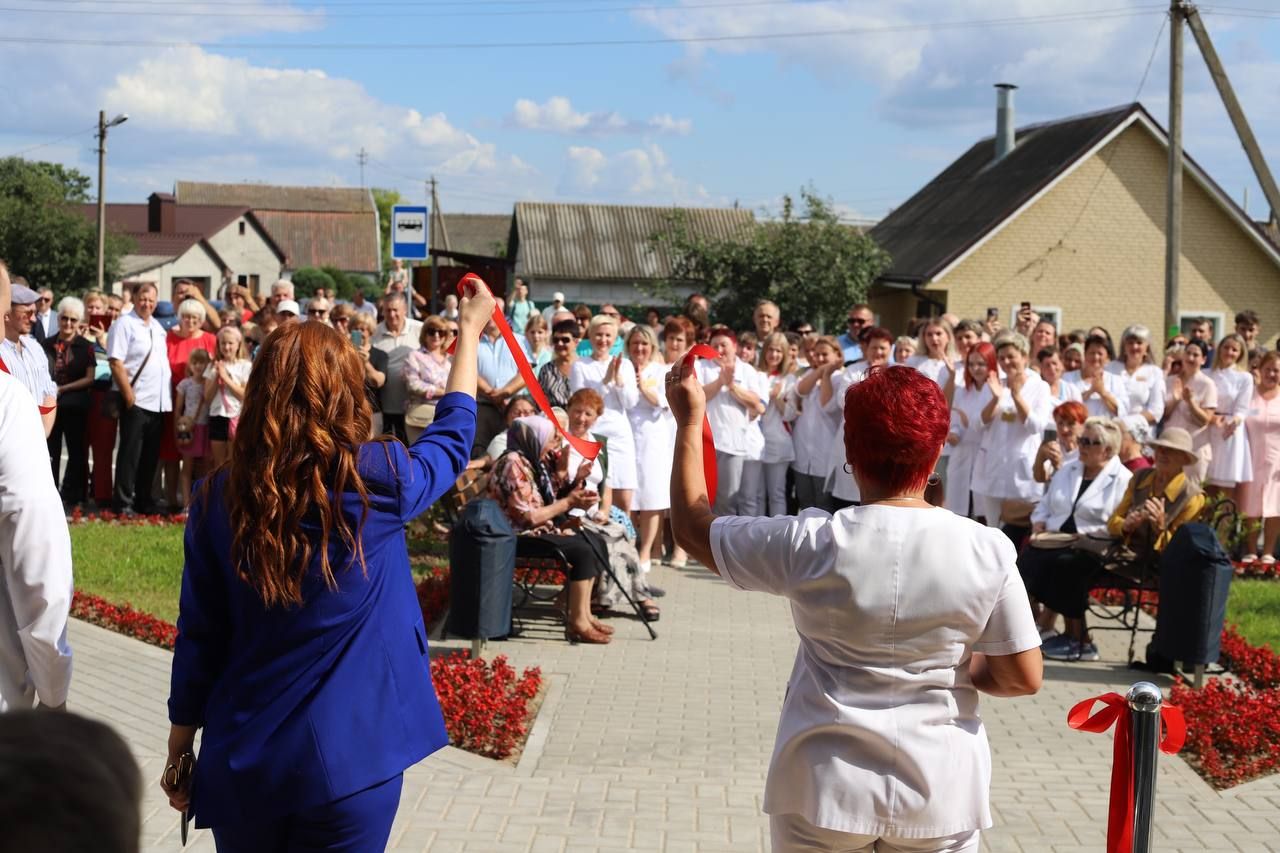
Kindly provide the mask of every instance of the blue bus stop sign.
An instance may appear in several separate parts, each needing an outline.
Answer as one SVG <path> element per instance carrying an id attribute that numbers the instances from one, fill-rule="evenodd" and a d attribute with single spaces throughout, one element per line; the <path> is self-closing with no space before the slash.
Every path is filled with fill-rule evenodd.
<path id="1" fill-rule="evenodd" d="M 404 260 L 425 260 L 428 256 L 428 207 L 422 206 L 395 205 L 392 210 L 391 226 L 392 258 Z"/>

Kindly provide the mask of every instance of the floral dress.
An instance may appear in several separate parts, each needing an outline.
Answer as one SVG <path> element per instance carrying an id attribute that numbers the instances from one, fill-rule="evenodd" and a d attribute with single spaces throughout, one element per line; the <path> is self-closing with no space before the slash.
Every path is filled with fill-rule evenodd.
<path id="1" fill-rule="evenodd" d="M 534 527 L 527 526 L 532 512 L 545 506 L 545 502 L 538 486 L 535 474 L 528 460 L 518 452 L 507 452 L 497 460 L 489 482 L 489 496 L 498 503 L 518 534 L 556 533 L 556 528 L 552 521 L 548 520 Z"/>

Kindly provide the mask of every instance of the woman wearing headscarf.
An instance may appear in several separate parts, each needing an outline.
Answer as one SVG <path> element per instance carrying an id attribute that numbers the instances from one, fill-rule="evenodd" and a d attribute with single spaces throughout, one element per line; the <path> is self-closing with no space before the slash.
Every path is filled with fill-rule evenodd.
<path id="1" fill-rule="evenodd" d="M 519 535 L 537 538 L 558 548 L 569 563 L 568 582 L 569 598 L 565 632 L 568 641 L 601 644 L 609 643 L 612 630 L 591 616 L 590 604 L 593 585 L 608 563 L 606 545 L 586 531 L 569 529 L 559 519 L 573 509 L 586 510 L 598 502 L 599 496 L 576 479 L 568 493 L 557 496 L 553 489 L 553 458 L 560 448 L 560 437 L 551 421 L 541 416 L 519 417 L 508 429 L 508 449 L 495 463 L 489 486 L 490 497 L 497 501 Z"/>
<path id="2" fill-rule="evenodd" d="M 1042 680 L 1040 641 L 1008 538 L 927 502 L 923 496 L 948 431 L 949 409 L 939 386 L 913 369 L 895 366 L 873 370 L 845 397 L 846 428 L 841 438 L 864 504 L 831 514 L 817 510 L 779 518 L 717 517 L 710 507 L 703 476 L 701 423 L 707 402 L 695 373 L 681 365 L 675 369 L 667 393 L 678 424 L 672 482 L 673 525 L 688 551 L 734 589 L 766 593 L 787 599 L 800 641 L 783 706 L 764 796 L 775 853 L 822 850 L 978 851 L 980 830 L 989 826 L 990 750 L 979 712 L 979 692 L 1009 697 L 1036 693 Z"/>

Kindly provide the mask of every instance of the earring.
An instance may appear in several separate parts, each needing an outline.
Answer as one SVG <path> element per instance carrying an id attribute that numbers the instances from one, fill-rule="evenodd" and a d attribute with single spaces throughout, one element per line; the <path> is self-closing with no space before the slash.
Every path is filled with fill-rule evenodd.
<path id="1" fill-rule="evenodd" d="M 852 471 L 851 467 L 849 463 L 844 463 L 843 468 L 846 473 L 851 475 Z"/>
<path id="2" fill-rule="evenodd" d="M 936 472 L 931 474 L 928 478 L 927 483 L 930 486 L 936 486 L 940 484 L 941 480 L 940 476 Z"/>

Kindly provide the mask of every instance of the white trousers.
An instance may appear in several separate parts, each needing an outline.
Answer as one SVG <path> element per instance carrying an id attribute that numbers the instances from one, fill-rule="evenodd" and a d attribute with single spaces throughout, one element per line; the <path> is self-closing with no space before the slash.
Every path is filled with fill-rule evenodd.
<path id="1" fill-rule="evenodd" d="M 764 463 L 758 460 L 744 460 L 743 469 L 737 514 L 748 517 L 760 517 L 765 515 L 765 502 Z"/>
<path id="2" fill-rule="evenodd" d="M 728 454 L 718 450 L 716 454 L 717 472 L 717 492 L 713 506 L 713 512 L 717 515 L 737 515 L 741 494 L 745 457 Z"/>
<path id="3" fill-rule="evenodd" d="M 764 470 L 765 492 L 767 499 L 767 515 L 771 517 L 787 515 L 786 488 L 787 473 L 791 462 L 784 461 L 780 462 L 764 463 Z"/>
<path id="4" fill-rule="evenodd" d="M 897 853 L 976 853 L 979 849 L 980 831 L 974 830 L 946 837 L 922 839 L 894 837 L 881 837 L 847 833 L 814 826 L 798 814 L 770 815 L 770 824 L 773 853 Z"/>

